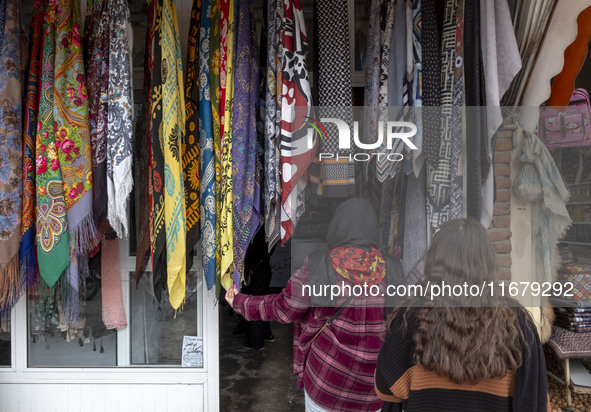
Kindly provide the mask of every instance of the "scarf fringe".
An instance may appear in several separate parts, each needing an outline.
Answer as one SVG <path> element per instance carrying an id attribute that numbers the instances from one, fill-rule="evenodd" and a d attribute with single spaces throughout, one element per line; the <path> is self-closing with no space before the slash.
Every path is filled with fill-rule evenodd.
<path id="1" fill-rule="evenodd" d="M 19 262 L 19 276 L 22 287 L 26 289 L 30 287 L 36 283 L 37 279 L 38 269 L 37 271 L 36 248 L 31 246 L 27 252 L 22 255 Z"/>
<path id="2" fill-rule="evenodd" d="M 62 275 L 61 280 L 61 300 L 64 316 L 69 323 L 77 322 L 79 319 L 79 305 L 78 292 L 74 290 L 70 284 L 70 271 L 69 266 Z"/>
<path id="3" fill-rule="evenodd" d="M 118 238 L 125 240 L 128 236 L 127 207 L 127 202 L 133 187 L 133 180 L 131 164 L 129 168 L 126 172 L 120 184 L 115 191 L 115 199 L 109 199 L 108 218 L 110 224 L 117 234 Z"/>
<path id="4" fill-rule="evenodd" d="M 0 271 L 0 314 L 7 314 L 17 302 L 22 294 L 24 288 L 20 278 L 19 257 L 17 253 L 13 259 Z"/>
<path id="5" fill-rule="evenodd" d="M 77 227 L 69 230 L 71 253 L 76 256 L 90 256 L 96 248 L 100 240 L 100 235 L 94 223 L 93 214 L 89 213 L 86 217 L 84 217 Z"/>

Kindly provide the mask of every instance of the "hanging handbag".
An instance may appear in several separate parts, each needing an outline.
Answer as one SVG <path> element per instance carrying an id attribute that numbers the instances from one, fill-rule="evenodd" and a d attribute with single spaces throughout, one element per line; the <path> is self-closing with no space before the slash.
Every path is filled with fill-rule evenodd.
<path id="1" fill-rule="evenodd" d="M 561 111 L 551 107 L 542 107 L 540 113 L 539 133 L 542 140 L 548 148 L 582 147 L 591 145 L 591 105 L 588 92 L 584 89 L 578 87 L 574 92 L 568 105 Z"/>

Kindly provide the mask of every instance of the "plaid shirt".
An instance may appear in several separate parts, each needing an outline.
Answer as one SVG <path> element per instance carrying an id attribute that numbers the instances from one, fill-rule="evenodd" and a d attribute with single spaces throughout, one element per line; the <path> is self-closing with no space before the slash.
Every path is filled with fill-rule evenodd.
<path id="1" fill-rule="evenodd" d="M 376 395 L 374 387 L 374 374 L 378 354 L 382 344 L 380 336 L 384 321 L 384 309 L 380 307 L 347 307 L 333 321 L 311 344 L 312 339 L 325 323 L 339 309 L 335 308 L 307 307 L 297 302 L 298 298 L 295 291 L 298 285 L 308 284 L 308 268 L 307 260 L 303 267 L 294 273 L 280 294 L 262 296 L 236 295 L 233 304 L 235 311 L 249 320 L 259 320 L 276 321 L 282 323 L 294 323 L 294 374 L 298 376 L 298 386 L 305 389 L 312 400 L 319 405 L 332 411 L 375 411 L 381 408 L 382 402 Z"/>

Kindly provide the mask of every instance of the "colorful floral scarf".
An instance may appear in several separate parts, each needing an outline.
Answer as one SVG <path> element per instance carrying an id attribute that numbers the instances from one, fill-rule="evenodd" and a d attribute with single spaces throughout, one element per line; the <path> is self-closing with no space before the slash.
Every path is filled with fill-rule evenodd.
<path id="1" fill-rule="evenodd" d="M 63 180 L 59 162 L 54 127 L 54 81 L 55 51 L 57 8 L 55 1 L 45 1 L 42 18 L 43 22 L 42 35 L 35 38 L 43 44 L 41 75 L 41 83 L 36 142 L 36 213 L 37 257 L 40 275 L 48 286 L 52 287 L 70 263 L 70 243 L 66 213 L 66 205 Z"/>
<path id="2" fill-rule="evenodd" d="M 131 75 L 132 67 L 130 57 L 131 50 L 128 30 L 129 12 L 126 0 L 109 0 L 109 36 L 110 40 L 109 59 L 108 113 L 107 134 L 107 181 L 108 203 L 108 219 L 111 226 L 120 238 L 126 237 L 128 232 L 127 211 L 127 200 L 133 187 L 132 163 L 133 111 L 133 95 Z"/>
<path id="3" fill-rule="evenodd" d="M 164 211 L 166 232 L 168 287 L 170 303 L 175 310 L 183 303 L 185 296 L 186 268 L 186 232 L 183 175 L 181 156 L 181 146 L 185 124 L 183 75 L 181 51 L 176 10 L 173 0 L 164 0 L 162 15 L 161 35 L 163 82 L 162 96 L 163 116 L 161 139 L 163 143 L 165 165 L 164 169 L 165 191 L 165 207 Z"/>
<path id="4" fill-rule="evenodd" d="M 221 185 L 220 192 L 221 210 L 219 226 L 220 239 L 218 247 L 220 254 L 220 266 L 221 286 L 228 290 L 234 285 L 234 279 L 232 271 L 233 259 L 233 209 L 232 205 L 233 199 L 232 176 L 232 121 L 234 85 L 234 30 L 235 0 L 230 0 L 229 4 L 227 46 L 226 84 L 224 110 L 224 134 L 222 138 L 221 169 Z"/>
<path id="5" fill-rule="evenodd" d="M 234 266 L 234 284 L 240 287 L 243 275 L 244 261 L 247 248 L 255 234 L 260 218 L 260 211 L 255 204 L 258 194 L 255 180 L 257 157 L 257 148 L 256 109 L 259 92 L 259 69 L 257 59 L 256 37 L 250 1 L 240 0 L 236 26 L 237 48 L 234 76 L 234 91 L 232 125 L 232 154 L 233 220 L 234 236 L 233 240 Z"/>
<path id="6" fill-rule="evenodd" d="M 199 136 L 200 132 L 199 121 L 199 38 L 201 11 L 201 0 L 193 0 L 188 40 L 187 73 L 185 83 L 185 107 L 186 117 L 185 134 L 182 158 L 184 174 L 184 178 L 186 213 L 186 230 L 187 234 L 186 245 L 186 252 L 187 270 L 191 269 L 193 261 L 193 250 L 200 237 L 200 181 Z"/>
<path id="7" fill-rule="evenodd" d="M 211 96 L 209 56 L 210 48 L 206 46 L 210 42 L 211 32 L 211 0 L 203 0 L 200 23 L 199 72 L 199 132 L 199 143 L 201 151 L 200 166 L 201 183 L 200 192 L 202 211 L 200 228 L 202 241 L 202 262 L 206 281 L 208 288 L 212 287 L 215 281 L 216 265 L 216 210 L 214 142 L 212 110 Z"/>
<path id="8" fill-rule="evenodd" d="M 59 15 L 56 24 L 56 45 L 54 78 L 55 90 L 53 110 L 56 152 L 59 158 L 51 160 L 51 167 L 61 168 L 72 256 L 89 255 L 97 246 L 99 237 L 94 224 L 92 212 L 92 170 L 90 140 L 88 118 L 88 99 L 80 33 L 80 23 L 79 2 L 72 0 L 63 0 L 58 5 Z"/>
<path id="9" fill-rule="evenodd" d="M 145 271 L 148 261 L 148 252 L 151 248 L 152 218 L 152 171 L 151 167 L 152 159 L 152 127 L 151 104 L 152 100 L 151 89 L 153 68 L 155 24 L 157 1 L 152 1 L 149 8 L 148 23 L 146 33 L 144 61 L 145 66 L 144 73 L 144 101 L 142 107 L 142 115 L 138 125 L 135 141 L 136 148 L 134 152 L 135 158 L 135 179 L 136 209 L 137 223 L 136 227 L 137 235 L 137 242 L 135 280 L 137 284 Z"/>
<path id="10" fill-rule="evenodd" d="M 283 44 L 282 85 L 281 148 L 282 193 L 281 228 L 281 241 L 283 245 L 288 241 L 303 210 L 303 193 L 306 183 L 306 172 L 313 158 L 316 148 L 316 143 L 312 148 L 308 148 L 307 129 L 304 125 L 307 117 L 310 116 L 312 103 L 311 91 L 306 63 L 308 48 L 307 38 L 302 8 L 300 0 L 284 2 L 284 13 L 282 33 Z"/>
<path id="11" fill-rule="evenodd" d="M 30 38 L 31 44 L 31 53 L 28 72 L 26 102 L 26 109 L 24 115 L 23 152 L 24 159 L 23 164 L 23 197 L 21 231 L 22 236 L 19 255 L 20 265 L 20 276 L 22 285 L 30 285 L 34 283 L 37 272 L 35 233 L 35 199 L 36 195 L 35 184 L 35 142 L 37 126 L 37 115 L 39 107 L 39 98 L 41 55 L 42 49 L 43 12 L 41 0 L 36 0 L 34 7 L 36 12 L 33 18 Z"/>
<path id="12" fill-rule="evenodd" d="M 19 249 L 21 236 L 22 174 L 22 89 L 26 51 L 26 47 L 21 29 L 20 0 L 8 0 L 5 9 L 5 21 L 3 33 L 5 40 L 0 47 L 0 108 L 2 115 L 0 119 L 0 130 L 2 134 L 2 141 L 0 153 L 0 313 L 8 311 L 18 300 L 22 287 L 19 277 Z"/>

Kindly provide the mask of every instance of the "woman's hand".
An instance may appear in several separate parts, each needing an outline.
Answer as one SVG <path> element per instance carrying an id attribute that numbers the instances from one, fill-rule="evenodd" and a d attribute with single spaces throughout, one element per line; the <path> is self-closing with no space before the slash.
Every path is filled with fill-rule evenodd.
<path id="1" fill-rule="evenodd" d="M 227 291 L 225 297 L 226 300 L 233 309 L 233 301 L 237 291 L 236 287 L 234 286 Z"/>

